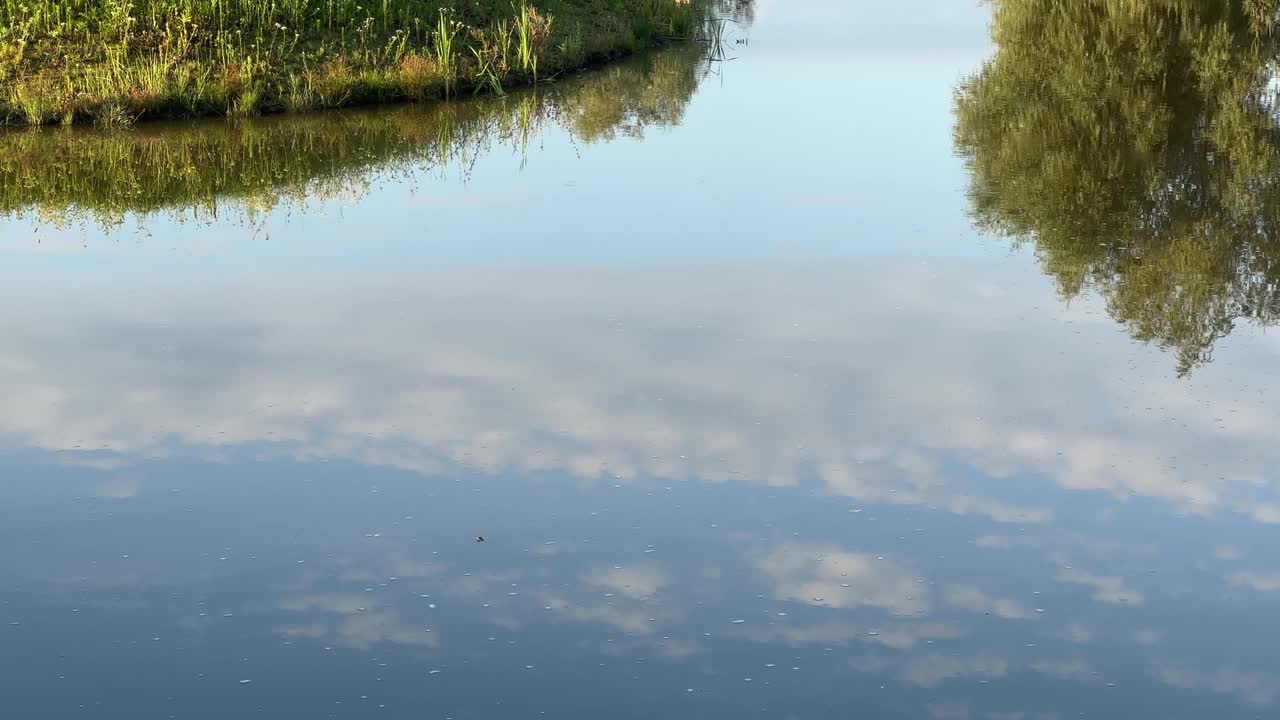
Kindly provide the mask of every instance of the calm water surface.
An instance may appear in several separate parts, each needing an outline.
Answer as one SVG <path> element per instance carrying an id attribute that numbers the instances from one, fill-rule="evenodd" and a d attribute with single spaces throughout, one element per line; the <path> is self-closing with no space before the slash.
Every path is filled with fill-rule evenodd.
<path id="1" fill-rule="evenodd" d="M 4 135 L 0 210 L 0 713 L 9 718 L 983 718 L 1274 718 L 1280 693 L 1275 613 L 1280 594 L 1280 341 L 1267 331 L 1277 304 L 1273 128 L 1251 65 L 1238 21 L 1174 11 L 1162 26 L 1186 42 L 1127 75 L 1064 60 L 1035 27 L 969 3 L 758 0 L 729 25 L 723 62 L 680 48 L 504 100 L 259 121 L 142 128 L 124 135 L 44 132 Z M 1118 32 L 1104 15 L 1063 13 L 1061 46 Z M 1042 11 L 1053 3 L 1008 0 L 998 6 Z M 1166 76 L 1199 90 L 1168 94 Z"/>

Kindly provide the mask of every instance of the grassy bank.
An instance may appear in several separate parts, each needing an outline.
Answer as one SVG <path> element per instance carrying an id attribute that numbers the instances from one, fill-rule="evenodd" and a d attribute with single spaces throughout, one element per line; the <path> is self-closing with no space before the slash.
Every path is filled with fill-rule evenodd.
<path id="1" fill-rule="evenodd" d="M 141 119 L 254 114 L 447 97 L 479 91 L 497 92 L 700 31 L 707 3 L 702 0 L 127 0 L 0 0 L 0 124 L 128 124 Z"/>

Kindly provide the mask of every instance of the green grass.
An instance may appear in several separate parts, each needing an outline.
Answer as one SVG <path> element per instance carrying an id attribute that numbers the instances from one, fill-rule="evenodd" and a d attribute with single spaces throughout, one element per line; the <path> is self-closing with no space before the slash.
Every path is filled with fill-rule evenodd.
<path id="1" fill-rule="evenodd" d="M 702 31 L 711 0 L 0 0 L 0 124 L 96 123 L 108 126 L 146 119 L 304 111 L 317 108 L 439 98 L 530 83 L 678 37 L 690 37 Z"/>

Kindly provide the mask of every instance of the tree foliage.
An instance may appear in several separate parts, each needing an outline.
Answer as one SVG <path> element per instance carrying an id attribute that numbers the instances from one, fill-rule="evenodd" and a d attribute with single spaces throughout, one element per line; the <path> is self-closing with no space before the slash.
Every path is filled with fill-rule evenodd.
<path id="1" fill-rule="evenodd" d="M 971 171 L 970 203 L 978 227 L 1033 244 L 1040 262 L 1068 299 L 1090 288 L 1104 295 L 1110 313 L 1137 337 L 1176 350 L 1182 374 L 1209 360 L 1214 346 L 1241 318 L 1272 325 L 1280 316 L 1280 128 L 1275 109 L 1278 40 L 1276 21 L 1280 0 L 993 0 L 992 34 L 999 50 L 976 74 L 961 83 L 956 94 L 956 147 Z"/>

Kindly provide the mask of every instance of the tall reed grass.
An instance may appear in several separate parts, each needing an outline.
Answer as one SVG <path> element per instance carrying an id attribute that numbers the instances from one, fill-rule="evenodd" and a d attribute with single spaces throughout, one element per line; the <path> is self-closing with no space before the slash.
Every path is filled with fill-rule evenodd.
<path id="1" fill-rule="evenodd" d="M 0 124 L 100 123 L 115 124 L 141 119 L 226 114 L 239 115 L 441 97 L 528 83 L 676 37 L 695 34 L 711 0 L 535 0 L 476 0 L 0 0 Z"/>

